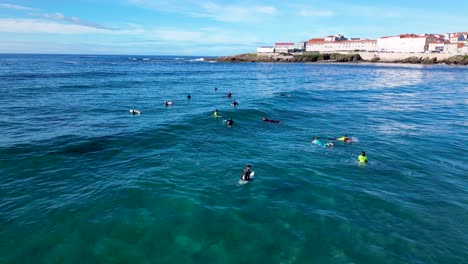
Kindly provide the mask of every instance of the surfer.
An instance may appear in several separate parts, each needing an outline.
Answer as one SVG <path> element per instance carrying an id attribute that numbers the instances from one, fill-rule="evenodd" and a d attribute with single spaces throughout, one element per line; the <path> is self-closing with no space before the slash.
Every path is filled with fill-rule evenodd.
<path id="1" fill-rule="evenodd" d="M 190 92 L 187 96 L 187 100 L 188 98 L 190 101 L 191 97 Z"/>
<path id="2" fill-rule="evenodd" d="M 344 136 L 337 138 L 336 139 L 336 140 L 344 142 L 352 142 L 352 139 L 347 136 L 349 135 L 344 135 Z"/>
<path id="3" fill-rule="evenodd" d="M 229 90 L 226 96 L 227 98 L 231 98 L 232 96 L 232 94 Z"/>
<path id="4" fill-rule="evenodd" d="M 132 109 L 129 110 L 132 115 L 140 115 L 141 113 L 141 111 Z"/>
<path id="5" fill-rule="evenodd" d="M 173 105 L 173 102 L 171 101 L 165 101 L 164 104 L 166 106 Z"/>
<path id="6" fill-rule="evenodd" d="M 279 96 L 286 96 L 286 94 L 282 92 L 281 93 L 280 91 Z"/>
<path id="7" fill-rule="evenodd" d="M 272 120 L 265 117 L 262 118 L 263 122 L 279 123 L 281 122 L 278 120 Z"/>
<path id="8" fill-rule="evenodd" d="M 216 91 L 219 89 L 216 87 L 213 89 Z"/>
<path id="9" fill-rule="evenodd" d="M 243 171 L 241 178 L 241 180 L 248 181 L 252 180 L 250 179 L 251 169 L 251 165 L 246 165 L 246 167 Z"/>
<path id="10" fill-rule="evenodd" d="M 361 154 L 361 155 L 358 156 L 358 159 L 360 163 L 367 163 L 368 161 L 368 159 L 365 152 L 363 150 Z"/>
<path id="11" fill-rule="evenodd" d="M 215 117 L 219 117 L 218 111 L 216 108 L 215 111 L 213 115 Z"/>
<path id="12" fill-rule="evenodd" d="M 330 142 L 326 143 L 322 141 L 316 137 L 315 136 L 312 142 L 313 144 L 323 147 L 333 147 L 333 143 Z"/>
<path id="13" fill-rule="evenodd" d="M 238 104 L 235 99 L 231 104 L 232 106 L 237 107 L 238 105 Z"/>
<path id="14" fill-rule="evenodd" d="M 228 121 L 227 119 L 227 123 L 226 121 L 227 124 L 227 127 L 231 128 L 233 124 L 233 121 L 231 117 Z"/>

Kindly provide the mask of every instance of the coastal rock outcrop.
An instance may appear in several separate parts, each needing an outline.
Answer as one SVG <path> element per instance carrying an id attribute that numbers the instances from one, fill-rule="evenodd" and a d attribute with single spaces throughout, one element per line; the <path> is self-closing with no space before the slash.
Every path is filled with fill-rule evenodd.
<path id="1" fill-rule="evenodd" d="M 341 54 L 337 53 L 329 54 L 315 54 L 317 53 L 295 55 L 289 54 L 261 55 L 254 53 L 248 53 L 246 54 L 242 54 L 231 56 L 215 58 L 216 59 L 210 58 L 204 59 L 207 60 L 222 62 L 320 62 L 352 62 L 363 61 L 359 54 Z"/>
<path id="2" fill-rule="evenodd" d="M 468 65 L 468 55 L 458 55 L 449 58 L 445 60 L 439 61 L 442 63 L 450 64 L 463 65 Z"/>
<path id="3" fill-rule="evenodd" d="M 375 56 L 370 59 L 365 60 L 358 54 L 342 54 L 338 53 L 324 54 L 315 53 L 291 54 L 287 53 L 275 54 L 266 54 L 248 53 L 236 55 L 214 58 L 205 58 L 205 61 L 230 62 L 262 62 L 281 63 L 304 62 L 338 62 L 336 63 L 345 62 L 343 63 L 352 62 L 362 62 L 385 63 L 395 63 L 418 64 L 443 64 L 468 65 L 468 55 L 457 55 L 443 60 L 428 56 L 413 56 L 401 59 L 389 60 L 382 59 L 378 56 Z"/>

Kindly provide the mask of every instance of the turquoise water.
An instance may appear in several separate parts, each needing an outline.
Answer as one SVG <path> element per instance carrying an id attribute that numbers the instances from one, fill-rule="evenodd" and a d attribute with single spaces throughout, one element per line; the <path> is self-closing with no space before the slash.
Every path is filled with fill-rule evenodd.
<path id="1" fill-rule="evenodd" d="M 468 263 L 467 107 L 468 71 L 467 67 L 346 64 L 231 64 L 202 62 L 193 58 L 110 56 L 0 55 L 0 62 L 0 211 L 0 263 Z M 334 148 L 323 148 L 310 144 L 313 137 L 333 138 L 345 134 L 354 137 L 355 144 L 336 143 Z M 238 181 L 245 164 L 251 164 L 256 177 L 253 182 L 239 187 Z M 366 151 L 370 163 L 360 167 L 355 160 L 362 150 Z M 234 109 L 224 95 L 230 90 L 240 105 Z M 227 128 L 221 120 L 230 117 L 234 120 L 233 128 Z M 280 124 L 262 123 L 261 117 L 280 120 Z M 128 109 L 139 109 L 143 115 L 130 116 Z M 224 118 L 214 119 L 211 115 L 216 108 Z M 166 108 L 162 103 L 172 99 L 175 105 Z"/>

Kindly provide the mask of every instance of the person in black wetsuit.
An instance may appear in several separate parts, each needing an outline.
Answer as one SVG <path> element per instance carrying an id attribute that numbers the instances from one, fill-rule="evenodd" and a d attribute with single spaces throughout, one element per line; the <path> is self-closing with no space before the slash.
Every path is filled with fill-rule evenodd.
<path id="1" fill-rule="evenodd" d="M 227 98 L 231 98 L 232 96 L 232 94 L 229 90 L 226 96 Z"/>
<path id="2" fill-rule="evenodd" d="M 237 107 L 238 105 L 238 104 L 235 99 L 231 104 L 232 106 Z"/>
<path id="3" fill-rule="evenodd" d="M 187 96 L 187 100 L 188 98 L 190 101 L 191 97 L 190 92 Z"/>
<path id="4" fill-rule="evenodd" d="M 232 127 L 233 123 L 233 121 L 231 117 L 228 121 L 227 119 L 227 125 L 230 129 Z"/>
<path id="5" fill-rule="evenodd" d="M 251 165 L 246 165 L 246 167 L 243 171 L 241 178 L 242 180 L 246 181 L 250 181 L 251 179 L 250 180 L 251 169 Z"/>
<path id="6" fill-rule="evenodd" d="M 281 122 L 278 120 L 273 120 L 263 117 L 262 120 L 264 122 L 279 123 Z"/>

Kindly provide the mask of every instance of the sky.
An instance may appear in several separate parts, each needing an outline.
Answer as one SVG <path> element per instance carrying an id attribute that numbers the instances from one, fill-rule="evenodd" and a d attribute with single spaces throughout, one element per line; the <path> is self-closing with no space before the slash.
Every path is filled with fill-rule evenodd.
<path id="1" fill-rule="evenodd" d="M 408 33 L 423 34 L 468 31 L 468 1 L 462 0 L 445 1 L 435 0 L 394 0 L 387 1 L 365 0 L 342 0 L 338 1 L 308 0 L 271 1 L 259 0 L 210 0 L 206 1 L 184 0 L 15 0 L 6 1 L 0 0 L 0 53 L 100 54 L 166 55 L 219 56 L 250 52 L 254 52 L 257 46 L 272 45 L 276 42 L 297 42 L 334 34 L 342 34 L 349 38 L 354 37 L 376 39 L 380 37 Z"/>

